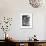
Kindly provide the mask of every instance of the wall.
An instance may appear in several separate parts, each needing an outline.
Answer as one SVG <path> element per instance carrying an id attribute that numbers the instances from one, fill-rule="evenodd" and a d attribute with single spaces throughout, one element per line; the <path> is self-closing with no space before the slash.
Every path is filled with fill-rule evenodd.
<path id="1" fill-rule="evenodd" d="M 40 7 L 41 8 L 35 8 L 31 7 L 28 0 L 0 0 L 0 16 L 7 16 L 5 17 L 9 16 L 7 17 L 13 17 L 13 20 L 12 25 L 10 31 L 7 31 L 12 35 L 14 36 L 12 37 L 16 37 L 17 40 L 26 40 L 30 38 L 28 37 L 32 37 L 35 33 L 36 34 L 38 39 L 41 40 L 46 40 L 46 35 L 45 37 L 46 33 L 45 34 L 46 30 L 46 19 L 45 21 L 46 17 L 46 8 L 42 7 L 44 8 Z M 20 19 L 21 21 L 20 16 L 21 13 L 32 13 L 33 17 L 33 28 L 31 29 L 27 28 L 29 29 L 23 29 L 21 28 L 21 24 L 19 23 L 21 23 Z M 2 35 L 0 38 L 1 39 L 2 39 Z M 2 32 L 2 31 L 1 30 L 1 32 Z"/>

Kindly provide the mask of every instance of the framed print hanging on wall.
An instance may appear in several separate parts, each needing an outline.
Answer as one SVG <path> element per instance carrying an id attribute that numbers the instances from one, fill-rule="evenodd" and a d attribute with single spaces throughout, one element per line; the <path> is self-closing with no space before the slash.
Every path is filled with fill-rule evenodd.
<path id="1" fill-rule="evenodd" d="M 23 13 L 19 16 L 21 16 L 21 28 L 32 28 L 32 16 L 33 18 L 32 13 Z"/>

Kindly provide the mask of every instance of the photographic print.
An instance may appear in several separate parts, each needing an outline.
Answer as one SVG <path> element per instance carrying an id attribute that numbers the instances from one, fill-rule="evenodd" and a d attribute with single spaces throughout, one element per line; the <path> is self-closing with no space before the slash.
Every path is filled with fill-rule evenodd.
<path id="1" fill-rule="evenodd" d="M 21 27 L 24 28 L 32 28 L 32 13 L 28 14 L 30 13 L 23 13 L 25 14 L 21 14 Z"/>

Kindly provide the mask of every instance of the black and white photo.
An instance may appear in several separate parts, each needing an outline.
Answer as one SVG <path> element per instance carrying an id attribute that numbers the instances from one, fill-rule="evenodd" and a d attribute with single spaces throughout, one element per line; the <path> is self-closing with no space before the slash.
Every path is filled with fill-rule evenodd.
<path id="1" fill-rule="evenodd" d="M 32 14 L 30 13 L 31 14 L 27 13 L 23 13 L 25 14 L 21 14 L 21 27 L 24 28 L 32 28 Z"/>

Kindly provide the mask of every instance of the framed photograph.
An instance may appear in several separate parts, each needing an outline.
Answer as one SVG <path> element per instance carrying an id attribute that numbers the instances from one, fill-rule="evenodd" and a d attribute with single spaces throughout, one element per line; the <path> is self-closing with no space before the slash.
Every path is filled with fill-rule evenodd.
<path id="1" fill-rule="evenodd" d="M 22 14 L 21 15 L 21 28 L 32 28 L 32 13 L 24 13 Z"/>

